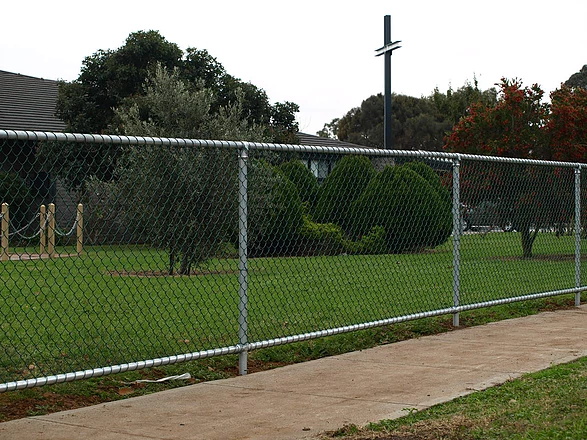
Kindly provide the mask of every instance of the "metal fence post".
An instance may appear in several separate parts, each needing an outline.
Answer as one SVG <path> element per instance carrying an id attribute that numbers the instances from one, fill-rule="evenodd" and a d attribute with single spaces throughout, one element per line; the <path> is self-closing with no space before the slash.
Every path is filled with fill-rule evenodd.
<path id="1" fill-rule="evenodd" d="M 581 287 L 581 202 L 580 198 L 581 186 L 581 168 L 577 167 L 575 170 L 575 287 L 577 288 Z M 575 305 L 579 307 L 581 300 L 581 291 L 575 293 Z"/>
<path id="2" fill-rule="evenodd" d="M 452 208 L 453 216 L 453 306 L 457 308 L 460 304 L 460 241 L 462 230 L 461 212 L 460 203 L 460 158 L 458 158 L 453 161 L 453 189 L 452 193 L 453 197 L 453 204 Z M 453 326 L 459 326 L 459 313 L 453 313 Z"/>
<path id="3" fill-rule="evenodd" d="M 248 341 L 248 238 L 247 234 L 248 230 L 248 199 L 247 195 L 248 151 L 248 144 L 239 149 L 239 169 L 238 178 L 239 182 L 238 186 L 239 196 L 239 345 L 244 346 L 245 350 L 239 353 L 239 375 L 246 375 L 248 370 L 248 352 L 246 348 Z"/>

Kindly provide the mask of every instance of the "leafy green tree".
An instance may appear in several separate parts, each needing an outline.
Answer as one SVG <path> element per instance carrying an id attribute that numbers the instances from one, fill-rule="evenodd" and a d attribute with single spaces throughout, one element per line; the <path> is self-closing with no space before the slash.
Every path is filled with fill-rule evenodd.
<path id="1" fill-rule="evenodd" d="M 180 261 L 179 274 L 190 274 L 191 268 L 214 255 L 220 243 L 229 240 L 237 226 L 237 157 L 234 150 L 154 145 L 130 147 L 120 152 L 112 181 L 102 183 L 109 190 L 104 192 L 110 194 L 111 210 L 120 213 L 134 236 L 169 252 L 169 272 L 173 273 L 177 262 Z M 142 94 L 126 100 L 115 112 L 118 126 L 123 134 L 170 137 L 230 139 L 236 138 L 253 141 L 265 141 L 264 130 L 260 126 L 250 123 L 244 115 L 240 101 L 211 113 L 215 95 L 210 89 L 195 86 L 180 79 L 178 69 L 171 71 L 159 65 L 149 77 Z"/>
<path id="2" fill-rule="evenodd" d="M 468 82 L 457 90 L 450 88 L 443 94 L 437 89 L 429 96 L 420 98 L 393 94 L 391 122 L 394 149 L 437 151 L 442 149 L 445 136 L 459 119 L 467 114 L 468 109 L 473 103 L 480 102 L 494 105 L 496 98 L 496 89 L 479 90 L 476 78 L 473 84 Z M 384 96 L 379 94 L 370 97 L 363 101 L 360 107 L 352 108 L 343 118 L 337 118 L 326 124 L 318 134 L 324 136 L 374 148 L 383 148 L 384 140 Z"/>
<path id="3" fill-rule="evenodd" d="M 244 82 L 228 74 L 220 63 L 205 50 L 189 48 L 184 52 L 174 43 L 168 41 L 156 31 L 141 31 L 130 34 L 124 45 L 115 50 L 100 50 L 84 59 L 79 77 L 71 83 L 61 83 L 57 105 L 57 115 L 66 122 L 68 131 L 87 133 L 102 133 L 116 131 L 120 128 L 114 109 L 120 107 L 129 99 L 133 100 L 144 94 L 143 84 L 158 65 L 176 72 L 177 77 L 185 83 L 197 88 L 205 87 L 213 96 L 210 105 L 210 114 L 216 114 L 233 105 L 238 105 L 249 121 L 262 126 L 268 141 L 292 141 L 299 128 L 294 118 L 299 106 L 290 102 L 271 104 L 265 91 L 250 83 Z M 61 145 L 53 147 L 46 145 L 43 159 L 50 160 L 62 173 L 61 177 L 72 187 L 78 188 L 88 176 L 95 175 L 102 179 L 111 178 L 118 158 L 118 149 L 97 146 L 80 151 L 73 145 Z M 179 137 L 179 133 L 168 132 L 170 136 Z"/>
<path id="4" fill-rule="evenodd" d="M 444 121 L 432 103 L 424 98 L 418 98 L 402 95 L 393 95 L 392 104 L 392 129 L 394 149 L 439 150 L 442 146 L 442 140 L 445 131 L 450 128 Z M 330 136 L 336 135 L 339 140 L 375 148 L 383 148 L 384 118 L 384 102 L 383 95 L 379 94 L 367 98 L 359 107 L 352 109 L 342 118 L 333 120 L 330 124 L 326 124 L 320 133 Z"/>
<path id="5" fill-rule="evenodd" d="M 374 176 L 376 172 L 369 158 L 364 156 L 346 156 L 339 161 L 320 187 L 318 193 L 318 197 L 313 214 L 316 221 L 322 223 L 334 223 L 342 226 L 345 230 L 349 231 L 352 224 L 357 220 L 351 218 L 350 208 L 353 201 L 358 198 Z"/>
<path id="6" fill-rule="evenodd" d="M 249 214 L 248 245 L 249 255 L 253 257 L 292 255 L 296 253 L 300 238 L 299 233 L 303 223 L 303 216 L 302 203 L 296 187 L 279 168 L 271 165 L 266 161 L 253 159 L 249 168 L 249 185 L 248 210 Z"/>
<path id="7" fill-rule="evenodd" d="M 336 139 L 337 139 L 338 131 L 338 124 L 340 120 L 340 118 L 335 118 L 329 123 L 325 123 L 323 129 L 319 130 L 316 134 L 319 136 L 327 138 Z"/>
<path id="8" fill-rule="evenodd" d="M 579 72 L 573 74 L 564 84 L 569 87 L 577 87 L 587 89 L 587 65 L 584 65 Z"/>
<path id="9" fill-rule="evenodd" d="M 450 235 L 452 221 L 450 200 L 445 197 L 425 178 L 412 169 L 416 167 L 404 166 L 388 166 L 373 178 L 360 197 L 353 202 L 351 210 L 353 218 L 358 220 L 354 223 L 354 233 L 360 237 L 378 227 L 384 230 L 385 251 L 395 253 L 418 250 L 428 247 L 433 247 L 445 242 Z"/>
<path id="10" fill-rule="evenodd" d="M 182 60 L 183 53 L 177 45 L 169 42 L 156 31 L 141 31 L 130 34 L 123 46 L 116 50 L 100 50 L 84 59 L 79 77 L 71 83 L 61 83 L 57 104 L 57 115 L 65 121 L 70 131 L 86 133 L 101 133 L 109 127 L 114 117 L 114 108 L 119 106 L 124 98 L 141 93 L 143 84 L 149 71 L 158 63 L 168 68 L 178 67 Z"/>
<path id="11" fill-rule="evenodd" d="M 316 177 L 312 173 L 307 167 L 298 160 L 291 160 L 280 165 L 279 167 L 284 174 L 296 187 L 303 203 L 307 204 L 309 208 L 312 208 L 315 204 L 319 187 Z"/>
<path id="12" fill-rule="evenodd" d="M 437 87 L 427 99 L 431 101 L 443 118 L 452 128 L 460 119 L 468 114 L 470 107 L 474 104 L 495 105 L 497 101 L 497 91 L 494 87 L 486 90 L 480 90 L 478 86 L 478 82 L 475 77 L 472 82 L 466 81 L 464 85 L 455 90 L 449 87 L 445 93 L 440 92 Z"/>
<path id="13" fill-rule="evenodd" d="M 299 111 L 299 107 L 296 103 L 289 102 L 277 103 L 273 105 L 270 111 L 269 127 L 270 133 L 269 135 L 273 142 L 279 143 L 296 144 L 299 142 L 296 135 L 299 130 L 298 124 L 295 120 L 295 113 Z"/>

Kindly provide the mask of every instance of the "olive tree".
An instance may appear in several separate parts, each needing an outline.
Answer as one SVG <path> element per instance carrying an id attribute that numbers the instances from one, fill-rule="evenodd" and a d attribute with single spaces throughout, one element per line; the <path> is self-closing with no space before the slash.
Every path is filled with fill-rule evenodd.
<path id="1" fill-rule="evenodd" d="M 171 275 L 179 260 L 179 274 L 189 274 L 193 266 L 211 257 L 220 244 L 235 233 L 237 218 L 237 151 L 230 149 L 169 145 L 142 145 L 124 148 L 114 170 L 114 179 L 103 184 L 110 188 L 110 204 L 120 213 L 132 236 L 156 247 L 166 249 L 169 254 L 169 271 Z M 122 134 L 131 135 L 209 139 L 263 141 L 263 130 L 242 116 L 241 101 L 222 107 L 215 113 L 210 112 L 215 99 L 213 92 L 202 84 L 196 85 L 183 82 L 177 72 L 159 66 L 145 84 L 144 94 L 127 100 L 115 110 L 117 125 Z"/>

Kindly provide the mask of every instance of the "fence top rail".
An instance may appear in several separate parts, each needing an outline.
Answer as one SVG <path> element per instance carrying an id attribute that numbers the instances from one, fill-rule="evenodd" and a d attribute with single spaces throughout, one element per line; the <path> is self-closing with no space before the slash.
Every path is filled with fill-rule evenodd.
<path id="1" fill-rule="evenodd" d="M 459 161 L 463 160 L 495 162 L 579 168 L 587 168 L 587 163 L 551 161 L 455 153 L 415 150 L 388 150 L 375 148 L 319 146 L 292 144 L 282 144 L 241 141 L 211 140 L 114 135 L 106 134 L 89 134 L 54 132 L 12 130 L 0 129 L 0 139 L 28 141 L 47 141 L 131 145 L 155 145 L 185 147 L 209 147 L 254 150 L 264 150 L 311 153 L 352 154 L 387 157 L 403 156 L 432 158 L 447 161 Z"/>

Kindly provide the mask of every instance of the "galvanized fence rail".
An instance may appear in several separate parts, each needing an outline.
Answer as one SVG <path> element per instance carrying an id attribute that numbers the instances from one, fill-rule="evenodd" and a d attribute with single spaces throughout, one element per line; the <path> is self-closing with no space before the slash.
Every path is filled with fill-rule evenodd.
<path id="1" fill-rule="evenodd" d="M 583 164 L 444 153 L 201 140 L 0 130 L 0 165 L 2 288 L 0 292 L 0 392 L 87 378 L 229 354 L 238 354 L 240 374 L 246 374 L 248 351 L 450 313 L 456 326 L 462 311 L 565 294 L 573 295 L 578 306 L 584 289 L 581 264 L 587 189 Z M 324 168 L 333 171 L 322 181 Z"/>

